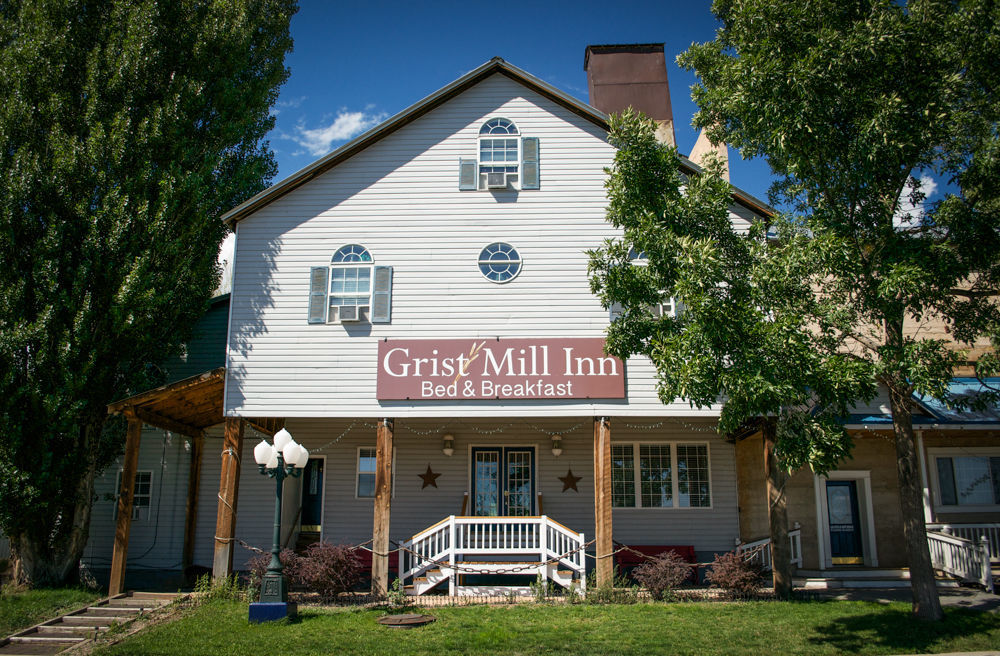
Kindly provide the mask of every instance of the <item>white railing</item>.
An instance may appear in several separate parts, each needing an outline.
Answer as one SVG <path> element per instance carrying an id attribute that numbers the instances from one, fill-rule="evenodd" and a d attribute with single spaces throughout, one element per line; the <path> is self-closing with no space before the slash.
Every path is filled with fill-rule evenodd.
<path id="1" fill-rule="evenodd" d="M 989 544 L 992 560 L 1000 559 L 1000 523 L 928 523 L 925 530 L 953 535 L 977 543 L 985 536 Z"/>
<path id="2" fill-rule="evenodd" d="M 745 561 L 758 563 L 763 571 L 770 571 L 772 566 L 771 539 L 767 537 L 762 539 L 737 545 L 736 552 L 742 555 Z M 791 562 L 793 566 L 802 567 L 801 534 L 801 529 L 796 521 L 795 527 L 787 533 L 790 542 Z"/>
<path id="3" fill-rule="evenodd" d="M 977 542 L 963 538 L 938 532 L 928 531 L 927 536 L 929 550 L 933 567 L 967 581 L 979 583 L 990 593 L 994 591 L 990 560 L 990 549 L 988 541 L 984 538 Z"/>
<path id="4" fill-rule="evenodd" d="M 463 571 L 462 563 L 472 556 L 480 565 L 483 560 L 493 560 L 499 565 L 513 557 L 518 557 L 524 561 L 550 565 L 553 570 L 562 565 L 578 575 L 580 585 L 584 586 L 585 570 L 584 534 L 573 531 L 546 516 L 526 517 L 465 517 L 453 515 L 422 531 L 400 544 L 399 557 L 399 573 L 404 582 L 433 569 L 442 569 L 452 576 Z"/>

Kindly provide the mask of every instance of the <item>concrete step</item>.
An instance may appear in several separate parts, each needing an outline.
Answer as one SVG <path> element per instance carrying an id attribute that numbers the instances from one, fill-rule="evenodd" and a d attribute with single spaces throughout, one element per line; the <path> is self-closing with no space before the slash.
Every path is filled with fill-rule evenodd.
<path id="1" fill-rule="evenodd" d="M 37 627 L 37 634 L 41 636 L 61 636 L 82 637 L 87 638 L 92 637 L 96 632 L 108 627 L 90 626 L 64 624 L 60 622 Z"/>
<path id="2" fill-rule="evenodd" d="M 838 578 L 818 577 L 804 578 L 794 577 L 793 586 L 805 589 L 890 588 L 909 588 L 911 584 L 908 579 L 892 578 L 872 578 L 874 577 L 852 579 L 848 578 Z M 939 579 L 936 584 L 940 588 L 952 588 L 960 586 L 956 580 Z"/>
<path id="3" fill-rule="evenodd" d="M 12 643 L 28 644 L 57 645 L 70 646 L 88 640 L 84 637 L 74 636 L 57 636 L 39 635 L 32 633 L 33 634 L 13 636 L 9 638 Z"/>
<path id="4" fill-rule="evenodd" d="M 151 608 L 129 607 L 92 606 L 87 607 L 84 614 L 91 617 L 109 617 L 127 619 L 132 619 L 137 616 L 142 612 L 152 610 Z"/>

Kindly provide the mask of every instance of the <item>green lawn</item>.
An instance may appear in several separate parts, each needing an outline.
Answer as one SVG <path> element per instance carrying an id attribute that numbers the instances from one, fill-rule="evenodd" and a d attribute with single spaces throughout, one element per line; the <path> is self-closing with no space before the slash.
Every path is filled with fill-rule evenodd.
<path id="1" fill-rule="evenodd" d="M 94 656 L 192 654 L 231 655 L 276 654 L 291 656 L 343 654 L 430 655 L 451 654 L 657 654 L 878 654 L 980 650 L 1000 647 L 1000 615 L 949 608 L 945 622 L 930 625 L 911 618 L 909 604 L 828 601 L 824 602 L 690 603 L 593 606 L 534 605 L 445 607 L 423 611 L 438 617 L 434 624 L 409 630 L 387 628 L 375 623 L 386 611 L 362 610 L 303 610 L 296 621 L 249 626 L 246 604 L 213 600 L 185 613 L 180 620 L 148 629 L 119 644 L 94 651 Z"/>
<path id="2" fill-rule="evenodd" d="M 60 588 L 58 589 L 38 589 L 21 592 L 9 593 L 5 590 L 0 590 L 0 639 L 15 632 L 56 616 L 62 612 L 79 607 L 101 597 L 98 593 L 80 588 Z"/>

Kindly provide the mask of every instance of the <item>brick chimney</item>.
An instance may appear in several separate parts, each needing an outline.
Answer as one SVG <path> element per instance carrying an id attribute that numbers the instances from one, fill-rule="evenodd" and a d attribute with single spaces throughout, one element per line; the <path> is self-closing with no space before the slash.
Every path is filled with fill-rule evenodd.
<path id="1" fill-rule="evenodd" d="M 676 141 L 663 43 L 650 44 L 604 45 L 591 45 L 586 48 L 584 67 L 588 79 L 589 101 L 592 106 L 606 113 L 617 113 L 630 106 L 652 118 L 658 124 L 657 139 L 671 146 L 676 146 Z"/>

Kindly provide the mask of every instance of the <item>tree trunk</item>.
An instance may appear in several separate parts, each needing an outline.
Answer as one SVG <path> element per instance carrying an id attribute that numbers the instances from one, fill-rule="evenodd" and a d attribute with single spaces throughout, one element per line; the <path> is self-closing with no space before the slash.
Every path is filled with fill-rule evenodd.
<path id="1" fill-rule="evenodd" d="M 772 576 L 775 596 L 779 599 L 789 600 L 792 591 L 791 552 L 788 531 L 786 483 L 788 476 L 779 464 L 775 452 L 776 430 L 776 420 L 770 418 L 765 420 L 763 428 L 764 462 L 768 500 L 768 512 L 772 562 Z"/>
<path id="2" fill-rule="evenodd" d="M 923 512 L 923 500 L 912 426 L 910 390 L 905 381 L 888 381 L 895 440 L 900 503 L 904 537 L 909 565 L 911 586 L 913 595 L 913 611 L 919 618 L 930 620 L 942 620 L 943 616 L 930 557 Z"/>
<path id="3" fill-rule="evenodd" d="M 12 533 L 9 537 L 14 582 L 31 587 L 43 587 L 71 585 L 80 581 L 80 561 L 89 538 L 89 532 L 96 471 L 95 453 L 91 449 L 78 480 L 75 495 L 65 503 L 59 517 L 45 519 L 39 518 L 37 531 Z M 86 433 L 93 431 L 100 433 L 101 425 L 82 429 Z"/>

